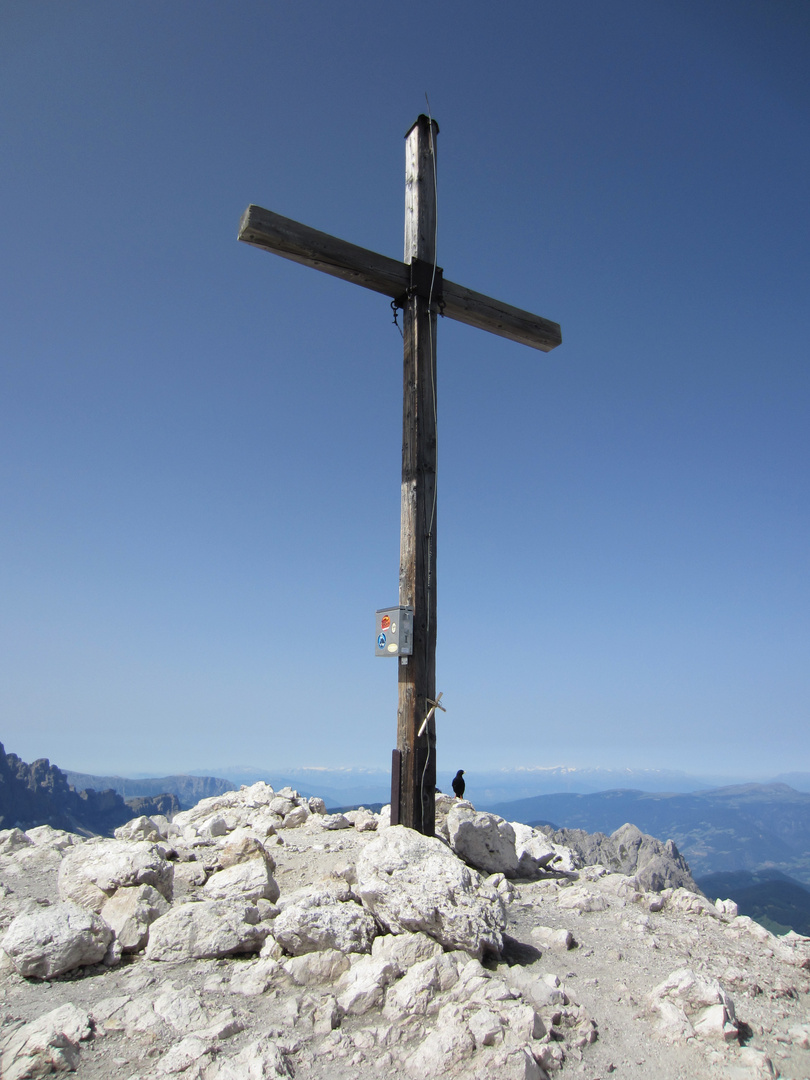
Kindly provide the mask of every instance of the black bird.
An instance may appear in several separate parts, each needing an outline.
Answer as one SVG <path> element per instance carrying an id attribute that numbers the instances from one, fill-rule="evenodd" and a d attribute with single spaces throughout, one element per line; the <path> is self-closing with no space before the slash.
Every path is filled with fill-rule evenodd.
<path id="1" fill-rule="evenodd" d="M 463 778 L 464 770 L 459 770 L 452 781 L 452 787 L 455 794 L 458 798 L 463 798 L 465 790 L 465 782 Z"/>

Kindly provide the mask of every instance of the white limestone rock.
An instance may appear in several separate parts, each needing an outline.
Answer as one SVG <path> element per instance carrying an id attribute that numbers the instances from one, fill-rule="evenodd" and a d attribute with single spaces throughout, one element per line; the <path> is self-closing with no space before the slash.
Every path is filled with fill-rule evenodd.
<path id="1" fill-rule="evenodd" d="M 489 1057 L 486 1068 L 486 1073 L 478 1075 L 496 1077 L 500 1080 L 548 1080 L 547 1072 L 542 1068 L 531 1051 L 526 1048 L 510 1048 L 497 1051 Z"/>
<path id="2" fill-rule="evenodd" d="M 372 943 L 377 933 L 377 926 L 371 914 L 358 904 L 349 900 L 344 903 L 334 901 L 327 893 L 325 902 L 315 903 L 304 901 L 285 906 L 273 923 L 272 932 L 275 939 L 289 954 L 295 956 L 324 949 L 336 949 L 344 953 L 367 953 L 371 951 Z"/>
<path id="3" fill-rule="evenodd" d="M 11 855 L 24 848 L 33 845 L 34 841 L 18 828 L 13 828 L 9 830 L 0 830 L 0 855 Z"/>
<path id="4" fill-rule="evenodd" d="M 293 829 L 298 828 L 305 824 L 312 814 L 307 802 L 303 801 L 297 805 L 293 805 L 291 809 L 284 815 L 281 827 L 285 829 Z"/>
<path id="5" fill-rule="evenodd" d="M 689 914 L 704 915 L 717 919 L 721 919 L 721 914 L 715 906 L 703 896 L 684 887 L 679 887 L 674 889 L 667 899 L 667 908 L 671 910 Z M 764 928 L 760 928 L 766 936 L 770 936 Z M 734 919 L 735 924 L 739 921 Z"/>
<path id="6" fill-rule="evenodd" d="M 791 1026 L 787 1031 L 788 1036 L 793 1044 L 801 1048 L 806 1050 L 810 1049 L 810 1023 L 805 1023 Z"/>
<path id="7" fill-rule="evenodd" d="M 4 1041 L 0 1058 L 0 1075 L 5 1080 L 26 1080 L 45 1076 L 53 1072 L 74 1071 L 78 1067 L 80 1055 L 79 1043 L 91 1037 L 92 1031 L 90 1016 L 72 1004 L 64 1004 L 16 1030 Z"/>
<path id="8" fill-rule="evenodd" d="M 101 916 L 114 931 L 123 951 L 127 953 L 138 952 L 146 946 L 149 934 L 149 926 L 169 910 L 171 904 L 151 885 L 121 886 L 101 908 Z"/>
<path id="9" fill-rule="evenodd" d="M 747 916 L 742 916 L 738 915 L 730 924 L 729 929 L 731 936 L 737 936 L 744 935 L 752 937 L 757 942 L 770 945 L 775 942 L 775 937 L 764 927 Z M 671 902 L 674 907 L 676 898 L 674 895 Z"/>
<path id="10" fill-rule="evenodd" d="M 731 918 L 736 918 L 739 913 L 738 904 L 732 900 L 716 898 L 715 905 L 720 914 L 729 916 Z"/>
<path id="11" fill-rule="evenodd" d="M 402 975 L 402 969 L 393 961 L 385 957 L 361 956 L 341 978 L 337 988 L 337 1001 L 344 1014 L 361 1015 L 383 1004 L 386 986 Z"/>
<path id="12" fill-rule="evenodd" d="M 726 1069 L 727 1080 L 772 1080 L 779 1075 L 770 1059 L 765 1052 L 752 1047 L 747 1046 L 741 1048 L 736 1056 L 737 1060 L 735 1064 L 730 1064 Z"/>
<path id="13" fill-rule="evenodd" d="M 248 997 L 259 996 L 267 991 L 278 976 L 281 969 L 279 963 L 273 958 L 261 956 L 257 959 L 234 967 L 230 980 L 229 987 L 231 993 L 238 994 Z"/>
<path id="14" fill-rule="evenodd" d="M 210 899 L 240 899 L 246 902 L 255 902 L 261 898 L 274 903 L 279 897 L 280 890 L 272 874 L 269 861 L 261 855 L 228 866 L 212 874 L 204 884 L 202 891 Z"/>
<path id="15" fill-rule="evenodd" d="M 307 824 L 330 831 L 334 831 L 353 828 L 352 822 L 342 813 L 317 815 Z"/>
<path id="16" fill-rule="evenodd" d="M 449 844 L 450 840 L 447 825 L 447 817 L 454 806 L 461 805 L 474 809 L 473 804 L 465 800 L 459 800 L 455 797 L 438 791 L 435 796 L 435 834 L 443 839 Z M 390 805 L 382 808 L 381 814 L 386 818 L 385 825 L 390 825 Z"/>
<path id="17" fill-rule="evenodd" d="M 216 1047 L 216 1040 L 209 1037 L 202 1037 L 198 1035 L 188 1035 L 161 1056 L 157 1068 L 159 1073 L 165 1075 L 173 1075 L 187 1072 L 191 1067 L 204 1059 L 212 1056 Z"/>
<path id="18" fill-rule="evenodd" d="M 457 801 L 447 815 L 447 830 L 451 847 L 458 856 L 470 865 L 485 874 L 501 872 L 508 876 L 515 876 L 520 861 L 515 846 L 515 832 L 511 825 L 497 815 L 475 811 L 469 803 Z"/>
<path id="19" fill-rule="evenodd" d="M 345 812 L 344 816 L 354 827 L 357 832 L 376 831 L 378 826 L 378 817 L 372 812 L 361 806 L 359 809 Z"/>
<path id="20" fill-rule="evenodd" d="M 507 922 L 502 900 L 495 890 L 487 889 L 478 874 L 466 866 L 437 838 L 426 837 L 402 826 L 392 826 L 380 833 L 367 844 L 358 861 L 355 891 L 366 907 L 385 928 L 396 934 L 422 931 L 434 938 L 447 950 L 461 949 L 479 958 L 487 954 L 500 955 L 503 945 L 502 932 Z"/>
<path id="21" fill-rule="evenodd" d="M 518 861 L 517 875 L 522 878 L 535 877 L 553 861 L 558 853 L 554 846 L 542 832 L 522 823 L 512 822 L 510 824 L 515 835 L 515 848 Z"/>
<path id="22" fill-rule="evenodd" d="M 202 1004 L 198 993 L 190 986 L 179 986 L 174 982 L 166 982 L 151 1004 L 154 1012 L 177 1032 L 197 1032 L 208 1024 L 208 1015 Z"/>
<path id="23" fill-rule="evenodd" d="M 598 912 L 607 910 L 610 905 L 602 893 L 592 891 L 584 887 L 573 886 L 560 891 L 558 898 L 558 906 L 563 909 L 576 911 L 582 914 L 590 912 Z"/>
<path id="24" fill-rule="evenodd" d="M 511 1033 L 516 1040 L 522 1043 L 542 1038 L 547 1032 L 541 1016 L 533 1006 L 524 1002 L 516 1002 L 507 1009 L 502 1011 L 506 1018 Z"/>
<path id="25" fill-rule="evenodd" d="M 279 1046 L 270 1038 L 262 1038 L 251 1043 L 236 1055 L 226 1058 L 218 1058 L 215 1071 L 206 1073 L 206 1080 L 235 1080 L 289 1080 L 293 1074 Z"/>
<path id="26" fill-rule="evenodd" d="M 148 944 L 144 954 L 147 959 L 165 962 L 175 962 L 191 959 L 212 959 L 236 954 L 258 952 L 270 931 L 269 925 L 260 921 L 260 913 L 255 906 L 236 901 L 218 900 L 187 903 L 175 906 L 151 925 Z"/>
<path id="27" fill-rule="evenodd" d="M 437 1015 L 434 1027 L 419 1044 L 415 1051 L 406 1061 L 405 1068 L 410 1075 L 421 1080 L 428 1076 L 443 1076 L 458 1066 L 475 1052 L 475 1039 L 466 1022 L 461 1007 L 452 1003 L 442 1007 Z"/>
<path id="28" fill-rule="evenodd" d="M 48 979 L 82 966 L 95 964 L 102 961 L 113 938 L 113 932 L 102 918 L 71 902 L 21 913 L 14 919 L 0 942 L 0 946 L 12 962 L 17 972 L 25 978 Z"/>
<path id="29" fill-rule="evenodd" d="M 406 971 L 404 976 L 387 990 L 383 1012 L 386 1018 L 393 1020 L 408 1016 L 425 1015 L 435 994 L 439 991 L 438 958 L 432 957 L 415 964 Z"/>
<path id="30" fill-rule="evenodd" d="M 493 1046 L 503 1042 L 504 1034 L 504 1025 L 499 1015 L 488 1008 L 481 1008 L 475 1010 L 467 1019 L 468 1026 L 475 1041 L 476 1049 L 486 1046 Z"/>
<path id="31" fill-rule="evenodd" d="M 375 938 L 372 947 L 372 955 L 375 959 L 386 958 L 394 961 L 404 972 L 415 964 L 432 957 L 445 955 L 442 947 L 435 939 L 424 933 L 411 933 L 381 935 Z"/>
<path id="32" fill-rule="evenodd" d="M 730 996 L 717 979 L 702 976 L 687 968 L 677 970 L 650 992 L 649 999 L 652 1009 L 660 1016 L 659 1029 L 663 1035 L 673 1041 L 689 1036 L 693 1033 L 706 1037 L 723 1039 L 727 1042 L 736 1041 L 738 1032 L 734 1004 Z"/>
<path id="33" fill-rule="evenodd" d="M 76 834 L 54 828 L 48 825 L 43 825 L 26 830 L 26 835 L 38 846 L 61 852 L 74 845 L 83 843 L 85 838 Z"/>
<path id="34" fill-rule="evenodd" d="M 159 842 L 162 838 L 160 830 L 152 819 L 146 816 L 139 816 L 126 823 L 113 831 L 116 839 L 135 841 Z"/>
<path id="35" fill-rule="evenodd" d="M 175 901 L 186 898 L 190 894 L 195 894 L 204 884 L 208 875 L 202 862 L 195 860 L 174 863 L 173 886 L 173 897 Z"/>
<path id="36" fill-rule="evenodd" d="M 564 952 L 574 947 L 574 936 L 570 930 L 563 928 L 554 928 L 536 924 L 531 931 L 531 936 L 542 948 L 551 950 Z"/>
<path id="37" fill-rule="evenodd" d="M 268 837 L 260 838 L 249 831 L 241 828 L 233 831 L 226 843 L 220 848 L 218 856 L 218 867 L 222 869 L 259 858 L 263 859 L 272 873 L 276 868 L 275 860 L 265 845 Z"/>
<path id="38" fill-rule="evenodd" d="M 217 796 L 201 800 L 195 807 L 174 815 L 173 823 L 190 841 L 196 835 L 212 838 L 225 835 L 239 828 L 251 829 L 261 836 L 271 835 L 281 823 L 283 816 L 272 808 L 279 795 L 271 787 L 261 781 L 253 785 L 243 787 L 238 791 L 230 791 Z M 292 808 L 296 805 L 294 801 L 282 797 L 281 805 Z"/>
<path id="39" fill-rule="evenodd" d="M 563 1067 L 565 1059 L 565 1052 L 559 1043 L 547 1043 L 536 1048 L 533 1048 L 532 1055 L 541 1069 L 550 1074 L 560 1071 Z"/>
<path id="40" fill-rule="evenodd" d="M 558 1009 L 569 1004 L 569 1000 L 561 985 L 559 977 L 550 971 L 540 975 L 534 974 L 531 970 L 523 968 L 519 965 L 514 965 L 509 970 L 507 975 L 508 983 L 523 1000 L 534 1005 L 539 1010 Z"/>
<path id="41" fill-rule="evenodd" d="M 343 952 L 336 949 L 328 948 L 317 952 L 311 952 L 291 957 L 282 964 L 283 969 L 297 985 L 312 986 L 337 980 L 351 965 L 349 957 Z"/>
<path id="42" fill-rule="evenodd" d="M 60 898 L 64 901 L 72 901 L 98 913 L 106 902 L 119 887 L 136 886 L 143 884 L 151 885 L 169 901 L 172 897 L 173 867 L 159 846 L 145 841 L 102 840 L 76 846 L 66 853 L 59 869 L 58 882 Z"/>

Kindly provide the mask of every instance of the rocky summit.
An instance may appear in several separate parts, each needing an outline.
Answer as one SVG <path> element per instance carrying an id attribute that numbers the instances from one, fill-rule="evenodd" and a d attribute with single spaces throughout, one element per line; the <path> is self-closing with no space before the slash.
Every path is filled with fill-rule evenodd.
<path id="1" fill-rule="evenodd" d="M 810 940 L 792 933 L 778 938 L 738 912 L 732 900 L 709 901 L 698 892 L 674 844 L 661 844 L 627 824 L 609 839 L 571 833 L 568 839 L 475 810 L 471 803 L 437 795 L 436 838 L 423 837 L 365 809 L 327 815 L 323 801 L 259 783 L 207 799 L 172 818 L 139 816 L 116 830 L 114 838 L 82 836 L 46 825 L 0 832 L 0 1077 L 17 1080 L 70 1071 L 87 1080 L 249 1080 L 441 1077 L 462 1080 L 542 1080 L 547 1077 L 730 1080 L 810 1077 Z"/>

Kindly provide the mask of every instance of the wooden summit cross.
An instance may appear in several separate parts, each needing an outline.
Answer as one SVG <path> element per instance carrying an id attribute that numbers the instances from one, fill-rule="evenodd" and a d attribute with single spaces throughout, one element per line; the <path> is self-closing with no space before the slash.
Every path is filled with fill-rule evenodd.
<path id="1" fill-rule="evenodd" d="M 406 135 L 406 201 L 404 262 L 400 262 L 343 241 L 251 204 L 242 217 L 239 240 L 391 297 L 395 308 L 404 308 L 404 375 L 400 582 L 399 604 L 414 608 L 413 656 L 400 658 L 398 669 L 398 710 L 397 743 L 392 774 L 392 824 L 400 823 L 428 835 L 434 835 L 436 760 L 434 719 L 424 724 L 435 698 L 436 592 L 436 321 L 437 313 L 547 352 L 561 343 L 560 325 L 446 281 L 436 263 L 436 121 L 421 114 Z"/>

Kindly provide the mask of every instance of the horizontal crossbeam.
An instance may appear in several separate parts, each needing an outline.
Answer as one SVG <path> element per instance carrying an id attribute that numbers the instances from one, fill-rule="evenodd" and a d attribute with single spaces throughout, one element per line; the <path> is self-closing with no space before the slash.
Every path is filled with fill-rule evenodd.
<path id="1" fill-rule="evenodd" d="M 411 283 L 410 266 L 331 236 L 252 204 L 242 217 L 238 236 L 239 240 L 398 300 L 407 293 Z M 445 278 L 442 287 L 442 315 L 543 351 L 549 351 L 562 342 L 559 324 L 452 283 Z"/>

